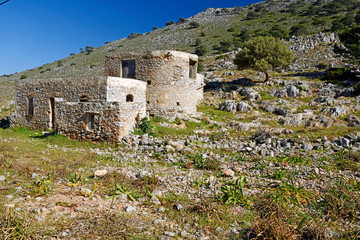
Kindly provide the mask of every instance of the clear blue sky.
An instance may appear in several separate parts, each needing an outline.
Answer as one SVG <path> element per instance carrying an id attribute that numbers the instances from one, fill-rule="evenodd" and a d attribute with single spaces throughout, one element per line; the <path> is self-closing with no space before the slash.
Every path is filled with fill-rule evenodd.
<path id="1" fill-rule="evenodd" d="M 169 21 L 177 21 L 180 17 L 187 18 L 196 14 L 210 7 L 225 7 L 244 6 L 261 0 L 209 0 L 155 1 L 143 0 L 137 1 L 91 0 L 11 0 L 0 7 L 0 75 L 12 73 L 34 68 L 66 57 L 71 53 L 78 53 L 79 49 L 88 45 L 96 47 L 103 45 L 106 41 L 112 41 L 126 37 L 131 33 L 144 33 L 150 31 L 153 26 L 162 27 Z"/>

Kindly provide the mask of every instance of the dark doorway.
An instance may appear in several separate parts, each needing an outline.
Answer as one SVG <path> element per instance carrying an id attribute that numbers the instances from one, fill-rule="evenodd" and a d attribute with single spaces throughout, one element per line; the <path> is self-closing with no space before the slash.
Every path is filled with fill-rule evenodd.
<path id="1" fill-rule="evenodd" d="M 122 61 L 122 78 L 135 78 L 135 62 L 134 60 L 131 60 L 127 61 Z"/>
<path id="2" fill-rule="evenodd" d="M 55 100 L 54 98 L 50 98 L 50 111 L 49 116 L 50 120 L 49 123 L 50 121 L 50 126 L 48 127 L 53 128 L 54 128 L 55 120 Z"/>

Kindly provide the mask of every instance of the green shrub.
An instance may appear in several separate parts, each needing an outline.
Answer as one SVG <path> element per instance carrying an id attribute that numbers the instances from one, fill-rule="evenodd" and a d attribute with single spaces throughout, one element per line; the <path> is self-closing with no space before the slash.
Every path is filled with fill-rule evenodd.
<path id="1" fill-rule="evenodd" d="M 325 74 L 322 78 L 322 80 L 337 80 L 339 81 L 349 79 L 354 79 L 356 78 L 354 74 L 355 73 L 352 73 L 350 69 L 345 67 L 340 67 L 342 68 L 330 68 Z"/>
<path id="2" fill-rule="evenodd" d="M 26 79 L 28 77 L 25 75 L 21 75 L 20 79 Z"/>
<path id="3" fill-rule="evenodd" d="M 190 28 L 193 28 L 191 29 L 196 28 L 200 27 L 200 24 L 198 22 L 192 21 L 194 22 L 190 22 L 189 24 Z"/>
<path id="4" fill-rule="evenodd" d="M 137 135 L 142 135 L 147 133 L 147 134 L 151 135 L 155 134 L 153 132 L 153 127 L 150 120 L 146 117 L 142 119 L 138 122 L 138 123 L 136 128 L 135 128 L 133 133 Z"/>
<path id="5" fill-rule="evenodd" d="M 196 47 L 195 51 L 195 55 L 196 54 L 199 56 L 204 56 L 208 51 L 208 49 L 203 45 Z"/>

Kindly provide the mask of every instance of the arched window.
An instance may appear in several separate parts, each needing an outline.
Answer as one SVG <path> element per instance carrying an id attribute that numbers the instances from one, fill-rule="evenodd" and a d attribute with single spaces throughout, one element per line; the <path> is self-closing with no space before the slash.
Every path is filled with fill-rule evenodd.
<path id="1" fill-rule="evenodd" d="M 134 100 L 134 96 L 132 94 L 128 94 L 126 97 L 126 102 L 133 102 Z"/>
<path id="2" fill-rule="evenodd" d="M 80 102 L 89 102 L 90 98 L 86 95 L 83 95 L 79 98 Z"/>

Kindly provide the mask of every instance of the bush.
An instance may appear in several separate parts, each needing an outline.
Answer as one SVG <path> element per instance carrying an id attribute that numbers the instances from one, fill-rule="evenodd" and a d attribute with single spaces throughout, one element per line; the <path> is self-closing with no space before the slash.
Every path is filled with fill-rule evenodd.
<path id="1" fill-rule="evenodd" d="M 25 75 L 21 75 L 20 79 L 26 79 L 28 77 Z"/>
<path id="2" fill-rule="evenodd" d="M 268 71 L 272 70 L 275 68 L 286 66 L 290 64 L 294 60 L 294 55 L 288 48 L 283 41 L 279 39 L 271 37 L 257 37 L 249 41 L 244 44 L 244 48 L 236 54 L 234 61 L 238 68 L 238 69 L 242 69 L 246 68 L 264 72 L 266 76 L 266 81 L 270 80 L 269 79 Z"/>
<path id="3" fill-rule="evenodd" d="M 173 21 L 169 21 L 171 22 L 167 22 L 166 25 L 167 26 L 173 25 L 175 22 Z"/>
<path id="4" fill-rule="evenodd" d="M 179 24 L 185 23 L 188 21 L 185 19 L 180 17 L 178 21 L 176 22 Z"/>
<path id="5" fill-rule="evenodd" d="M 198 37 L 195 42 L 195 46 L 200 46 L 202 42 L 201 41 Z"/>
<path id="6" fill-rule="evenodd" d="M 154 26 L 153 25 L 152 30 L 154 30 L 154 31 L 158 29 L 158 27 Z"/>
<path id="7" fill-rule="evenodd" d="M 198 46 L 195 51 L 195 55 L 196 54 L 199 56 L 204 56 L 208 51 L 208 49 L 203 45 L 199 46 Z"/>
<path id="8" fill-rule="evenodd" d="M 190 22 L 189 25 L 191 29 L 200 27 L 200 24 L 198 22 L 192 21 L 194 22 Z"/>
<path id="9" fill-rule="evenodd" d="M 321 70 L 326 69 L 328 65 L 324 63 L 319 63 L 317 66 L 317 68 Z"/>
<path id="10" fill-rule="evenodd" d="M 306 35 L 308 32 L 308 27 L 304 26 L 306 25 L 300 24 L 298 25 L 296 25 L 290 28 L 290 36 L 294 35 L 297 36 L 302 35 Z"/>
<path id="11" fill-rule="evenodd" d="M 325 74 L 322 78 L 322 80 L 336 80 L 340 81 L 348 79 L 356 79 L 356 76 L 352 73 L 350 69 L 345 67 L 340 67 L 342 68 L 330 68 Z"/>
<path id="12" fill-rule="evenodd" d="M 133 39 L 142 35 L 141 33 L 132 33 L 126 38 L 131 39 Z"/>
<path id="13" fill-rule="evenodd" d="M 147 117 L 145 117 L 138 122 L 137 126 L 134 130 L 134 134 L 138 135 L 142 135 L 148 133 L 146 134 L 153 135 L 153 127 L 150 121 Z"/>

